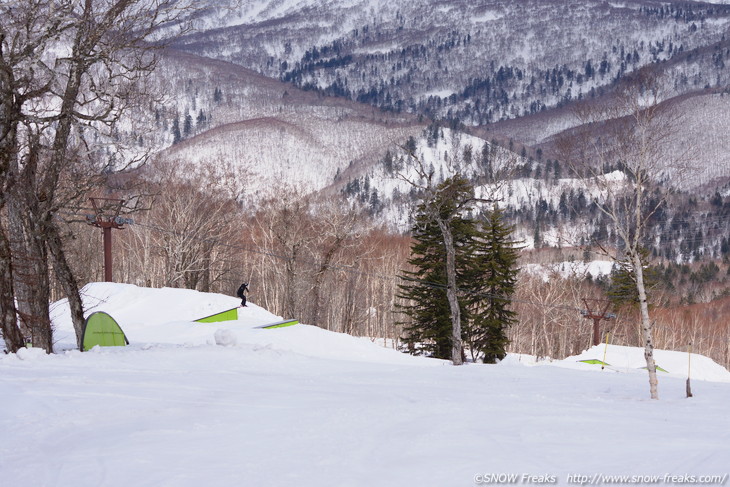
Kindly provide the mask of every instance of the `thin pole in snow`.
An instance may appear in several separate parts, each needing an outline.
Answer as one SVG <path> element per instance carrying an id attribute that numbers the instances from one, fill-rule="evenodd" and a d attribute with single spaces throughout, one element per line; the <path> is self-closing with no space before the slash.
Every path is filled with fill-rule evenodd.
<path id="1" fill-rule="evenodd" d="M 607 348 L 609 340 L 609 332 L 606 332 L 606 336 L 604 352 L 603 361 L 601 368 L 602 370 L 605 368 L 606 360 Z"/>
<path id="2" fill-rule="evenodd" d="M 691 366 L 692 341 L 689 342 L 688 351 L 688 375 L 686 383 L 686 397 L 688 398 L 693 397 L 691 390 L 690 378 Z"/>

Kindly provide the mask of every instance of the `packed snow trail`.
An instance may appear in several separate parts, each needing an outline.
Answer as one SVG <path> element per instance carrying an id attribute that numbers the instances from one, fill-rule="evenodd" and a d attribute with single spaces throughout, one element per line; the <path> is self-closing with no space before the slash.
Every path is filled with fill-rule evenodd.
<path id="1" fill-rule="evenodd" d="M 152 300 L 142 288 L 123 290 L 127 307 L 115 310 L 132 343 L 126 347 L 95 348 L 91 352 L 65 351 L 49 356 L 32 349 L 0 357 L 0 468 L 4 485 L 53 486 L 313 486 L 470 486 L 482 484 L 487 475 L 517 475 L 523 485 L 523 476 L 553 476 L 559 486 L 578 475 L 726 475 L 730 456 L 729 382 L 693 381 L 694 399 L 684 399 L 684 379 L 671 375 L 661 377 L 661 401 L 650 401 L 645 371 L 618 373 L 571 361 L 539 362 L 513 355 L 501 364 L 454 367 L 443 361 L 408 356 L 361 339 L 302 325 L 270 330 L 256 329 L 244 321 L 201 325 L 183 321 L 151 322 L 149 330 L 131 315 L 144 315 L 140 302 L 149 304 L 148 316 L 178 300 L 173 290 L 157 290 Z M 219 299 L 201 294 L 196 304 L 189 294 L 185 306 L 202 307 L 202 300 Z"/>

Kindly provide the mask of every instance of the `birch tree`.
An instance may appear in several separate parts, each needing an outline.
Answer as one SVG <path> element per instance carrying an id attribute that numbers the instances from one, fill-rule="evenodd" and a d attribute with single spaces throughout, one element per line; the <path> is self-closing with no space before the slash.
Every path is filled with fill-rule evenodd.
<path id="1" fill-rule="evenodd" d="M 562 150 L 575 172 L 581 176 L 589 187 L 596 187 L 593 197 L 599 209 L 610 221 L 617 239 L 618 250 L 610 253 L 608 242 L 595 242 L 618 262 L 625 260 L 637 291 L 641 320 L 641 333 L 648 373 L 651 399 L 658 399 L 658 384 L 654 354 L 653 323 L 648 305 L 645 274 L 647 262 L 642 250 L 649 236 L 647 232 L 651 218 L 666 202 L 668 197 L 686 176 L 689 169 L 690 147 L 670 150 L 672 140 L 681 128 L 680 116 L 671 105 L 662 104 L 661 91 L 656 80 L 640 76 L 611 102 L 600 107 L 585 105 L 575 112 L 585 128 L 562 141 Z M 607 168 L 619 168 L 619 172 L 604 173 Z"/>

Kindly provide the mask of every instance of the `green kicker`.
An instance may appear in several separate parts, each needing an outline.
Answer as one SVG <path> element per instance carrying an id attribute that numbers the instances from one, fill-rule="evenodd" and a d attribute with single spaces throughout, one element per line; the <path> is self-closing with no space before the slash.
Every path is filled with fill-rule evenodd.
<path id="1" fill-rule="evenodd" d="M 205 317 L 195 320 L 195 322 L 205 323 L 209 323 L 227 321 L 233 321 L 238 320 L 238 308 L 233 308 L 228 310 L 227 310 Z"/>
<path id="2" fill-rule="evenodd" d="M 601 365 L 606 366 L 610 366 L 610 364 L 609 364 L 597 359 L 590 359 L 586 360 L 580 360 L 579 362 L 591 364 Z M 663 372 L 668 373 L 668 371 L 657 365 L 656 370 Z M 641 367 L 641 369 L 646 369 L 646 367 Z"/>

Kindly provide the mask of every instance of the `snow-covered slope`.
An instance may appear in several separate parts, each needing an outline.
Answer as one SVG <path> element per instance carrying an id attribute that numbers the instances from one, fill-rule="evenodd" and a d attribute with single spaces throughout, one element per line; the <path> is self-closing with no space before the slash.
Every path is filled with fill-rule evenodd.
<path id="1" fill-rule="evenodd" d="M 413 358 L 391 349 L 386 349 L 373 344 L 371 340 L 327 331 L 313 326 L 299 324 L 283 333 L 257 328 L 259 326 L 274 323 L 290 317 L 277 316 L 249 301 L 246 308 L 238 308 L 238 321 L 210 323 L 195 323 L 194 320 L 240 306 L 240 299 L 215 293 L 204 293 L 192 290 L 171 288 L 153 289 L 127 284 L 105 283 L 92 283 L 83 288 L 84 302 L 89 312 L 106 311 L 119 323 L 133 348 L 147 349 L 152 346 L 169 345 L 192 346 L 222 344 L 274 348 L 278 350 L 316 357 L 401 363 L 412 362 Z M 56 350 L 75 349 L 75 340 L 66 299 L 54 304 L 52 316 L 57 338 Z M 437 362 L 428 360 L 429 364 Z"/>
<path id="2" fill-rule="evenodd" d="M 255 203 L 261 199 L 281 194 L 283 186 L 294 187 L 302 194 L 314 192 L 332 184 L 337 174 L 357 165 L 370 165 L 410 136 L 419 134 L 423 128 L 409 115 L 386 114 L 354 102 L 321 96 L 260 75 L 240 66 L 174 51 L 166 51 L 156 74 L 160 90 L 168 94 L 167 105 L 156 112 L 158 148 L 167 147 L 156 155 L 159 159 L 189 161 L 214 167 L 232 166 L 242 179 L 248 202 Z M 173 145 L 175 125 L 180 129 L 181 140 Z M 185 131 L 185 119 L 189 120 L 189 132 Z M 155 133 L 145 136 L 152 141 Z"/>
<path id="3" fill-rule="evenodd" d="M 591 477 L 608 483 L 608 475 L 641 476 L 666 484 L 671 476 L 717 476 L 716 485 L 728 480 L 730 382 L 693 381 L 693 399 L 684 399 L 684 376 L 661 375 L 661 401 L 648 400 L 646 373 L 626 366 L 619 357 L 635 353 L 610 346 L 612 370 L 575 363 L 576 357 L 560 362 L 534 362 L 532 358 L 512 356 L 499 365 L 468 365 L 456 368 L 442 361 L 407 356 L 361 339 L 301 325 L 267 331 L 252 326 L 277 317 L 252 304 L 238 322 L 194 325 L 189 319 L 238 304 L 235 298 L 174 289 L 153 290 L 124 285 L 94 284 L 85 287 L 86 302 L 115 315 L 132 342 L 125 348 L 97 348 L 86 354 L 71 350 L 49 356 L 32 349 L 0 357 L 0 468 L 4 485 L 147 486 L 313 486 L 444 486 L 479 485 L 516 475 L 516 484 L 534 483 L 527 476 L 541 477 L 552 485 L 568 485 Z M 62 301 L 56 304 L 54 323 L 60 331 L 71 331 Z M 703 374 L 702 359 L 693 357 L 693 370 Z M 661 366 L 671 368 L 670 359 L 656 352 Z"/>
<path id="4" fill-rule="evenodd" d="M 302 87 L 315 87 L 378 106 L 452 118 L 478 125 L 540 111 L 572 99 L 594 97 L 622 77 L 641 68 L 676 59 L 691 49 L 720 46 L 728 25 L 728 8 L 701 4 L 658 4 L 648 1 L 620 2 L 547 2 L 540 0 L 499 1 L 483 0 L 479 2 L 418 0 L 396 2 L 381 0 L 262 0 L 254 1 L 222 0 L 199 17 L 199 28 L 176 42 L 176 47 L 205 56 L 234 62 L 270 76 L 290 80 Z M 672 74 L 672 90 L 679 93 L 727 83 L 729 71 L 715 59 L 698 60 L 696 55 Z"/>

